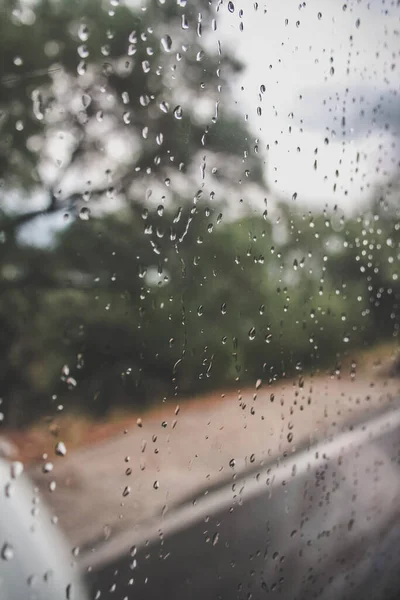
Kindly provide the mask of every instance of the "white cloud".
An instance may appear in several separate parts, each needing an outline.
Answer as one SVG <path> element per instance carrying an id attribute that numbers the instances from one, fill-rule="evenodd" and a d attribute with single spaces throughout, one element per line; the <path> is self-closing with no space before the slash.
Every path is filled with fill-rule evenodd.
<path id="1" fill-rule="evenodd" d="M 341 119 L 350 108 L 352 93 L 362 86 L 366 94 L 376 97 L 381 93 L 400 89 L 399 70 L 391 67 L 396 61 L 400 7 L 386 7 L 385 2 L 337 2 L 333 0 L 308 0 L 304 8 L 296 1 L 271 0 L 259 3 L 258 11 L 254 11 L 254 2 L 235 2 L 235 14 L 229 13 L 225 7 L 220 7 L 218 32 L 226 52 L 229 46 L 246 65 L 246 70 L 233 86 L 233 94 L 249 117 L 249 122 L 265 146 L 269 144 L 268 163 L 268 177 L 271 187 L 277 192 L 291 195 L 295 191 L 306 200 L 338 203 L 344 206 L 353 205 L 367 196 L 374 185 L 388 180 L 397 166 L 399 151 L 394 130 L 384 134 L 371 122 L 371 134 L 366 130 L 362 136 L 354 136 L 351 129 L 341 125 Z M 239 31 L 239 9 L 243 9 L 243 32 Z M 336 112 L 335 136 L 332 135 L 332 110 Z M 313 114 L 320 127 L 310 127 Z M 260 95 L 260 85 L 265 86 L 265 92 Z M 324 144 L 325 137 L 329 137 L 329 145 Z M 313 164 L 316 158 L 318 162 L 316 171 Z M 293 112 L 293 121 L 287 116 Z M 359 153 L 360 163 L 355 162 Z M 262 112 L 257 114 L 258 106 Z"/>

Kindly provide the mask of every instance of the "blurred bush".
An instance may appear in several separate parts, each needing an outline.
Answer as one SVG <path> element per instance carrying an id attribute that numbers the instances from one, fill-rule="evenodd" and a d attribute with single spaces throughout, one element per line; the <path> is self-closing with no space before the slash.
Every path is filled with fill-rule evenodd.
<path id="1" fill-rule="evenodd" d="M 53 247 L 39 250 L 24 246 L 26 267 L 37 266 L 32 283 L 15 275 L 10 286 L 5 284 L 0 303 L 0 315 L 3 325 L 2 364 L 2 385 L 11 399 L 10 414 L 20 406 L 19 419 L 35 418 L 59 403 L 101 416 L 118 404 L 137 408 L 175 394 L 191 394 L 221 386 L 254 384 L 257 378 L 267 382 L 285 375 L 331 365 L 352 350 L 398 334 L 398 301 L 400 292 L 395 263 L 390 260 L 400 240 L 392 218 L 378 217 L 347 219 L 339 232 L 331 230 L 335 215 L 304 215 L 282 205 L 279 227 L 291 228 L 297 233 L 280 242 L 273 242 L 273 225 L 262 217 L 249 217 L 217 225 L 219 211 L 199 204 L 191 215 L 191 230 L 177 250 L 175 239 L 183 233 L 190 209 L 183 209 L 180 223 L 173 225 L 173 213 L 148 213 L 141 223 L 125 212 L 74 223 L 58 235 Z M 149 225 L 166 232 L 159 240 L 159 254 L 154 254 L 150 235 L 145 232 Z M 44 273 L 52 264 L 52 277 Z"/>

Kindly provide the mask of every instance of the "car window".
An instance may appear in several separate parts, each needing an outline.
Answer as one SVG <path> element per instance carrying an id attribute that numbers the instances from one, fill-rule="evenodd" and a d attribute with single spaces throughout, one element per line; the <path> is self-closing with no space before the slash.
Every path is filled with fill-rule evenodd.
<path id="1" fill-rule="evenodd" d="M 32 598 L 235 598 L 249 600 L 280 592 L 282 598 L 397 598 L 400 590 L 398 567 L 400 476 L 399 337 L 400 311 L 399 3 L 394 0 L 355 1 L 310 0 L 306 2 L 197 0 L 0 0 L 0 457 L 0 505 L 0 591 L 7 599 Z"/>

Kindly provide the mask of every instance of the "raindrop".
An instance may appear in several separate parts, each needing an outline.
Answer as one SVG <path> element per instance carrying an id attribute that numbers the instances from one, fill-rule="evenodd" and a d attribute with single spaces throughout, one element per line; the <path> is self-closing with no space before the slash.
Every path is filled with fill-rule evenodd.
<path id="1" fill-rule="evenodd" d="M 235 9 L 234 4 L 231 0 L 228 3 L 228 8 L 229 12 L 233 13 Z"/>
<path id="2" fill-rule="evenodd" d="M 155 490 L 159 489 L 159 487 L 160 485 L 158 480 L 156 480 L 155 482 L 154 480 L 153 487 Z"/>
<path id="3" fill-rule="evenodd" d="M 170 52 L 172 47 L 172 41 L 171 37 L 167 34 L 161 38 L 161 44 L 163 48 L 166 52 Z"/>
<path id="4" fill-rule="evenodd" d="M 219 537 L 219 533 L 217 532 L 213 535 L 212 540 L 212 545 L 214 546 L 218 543 Z"/>
<path id="5" fill-rule="evenodd" d="M 24 470 L 24 466 L 22 462 L 18 461 L 13 461 L 10 466 L 10 470 L 11 476 L 14 480 L 15 479 L 22 475 L 22 474 Z"/>
<path id="6" fill-rule="evenodd" d="M 86 58 L 89 56 L 89 52 L 87 46 L 83 44 L 77 48 L 77 52 L 81 59 L 82 58 Z"/>
<path id="7" fill-rule="evenodd" d="M 90 95 L 86 93 L 82 95 L 82 104 L 84 108 L 88 108 L 91 103 L 92 99 Z"/>
<path id="8" fill-rule="evenodd" d="M 43 120 L 44 116 L 43 108 L 42 103 L 42 98 L 41 94 L 39 90 L 35 90 L 32 92 L 33 112 L 35 117 L 39 120 Z"/>
<path id="9" fill-rule="evenodd" d="M 262 581 L 261 586 L 262 589 L 267 593 L 269 593 L 269 589 L 265 581 Z"/>
<path id="10" fill-rule="evenodd" d="M 85 61 L 80 61 L 77 67 L 77 71 L 78 75 L 83 75 L 85 74 L 87 69 L 87 65 Z"/>
<path id="11" fill-rule="evenodd" d="M 256 335 L 256 331 L 254 327 L 253 327 L 249 330 L 248 335 L 250 340 L 254 340 Z"/>
<path id="12" fill-rule="evenodd" d="M 181 106 L 179 105 L 177 105 L 174 110 L 173 113 L 174 117 L 179 120 L 182 119 L 183 115 L 183 111 Z"/>
<path id="13" fill-rule="evenodd" d="M 36 575 L 30 575 L 27 579 L 27 583 L 29 587 L 35 588 L 37 586 L 38 580 L 38 576 Z"/>
<path id="14" fill-rule="evenodd" d="M 14 558 L 14 552 L 13 548 L 10 544 L 6 542 L 2 547 L 1 552 L 1 556 L 3 560 L 8 561 Z"/>
<path id="15" fill-rule="evenodd" d="M 79 28 L 78 32 L 78 36 L 79 38 L 82 42 L 86 42 L 88 40 L 89 36 L 89 31 L 88 26 L 84 23 L 82 23 Z"/>
<path id="16" fill-rule="evenodd" d="M 55 453 L 59 456 L 65 456 L 67 452 L 67 449 L 65 445 L 65 444 L 61 441 L 57 443 L 55 447 Z"/>
<path id="17" fill-rule="evenodd" d="M 130 486 L 126 486 L 123 491 L 122 494 L 123 497 L 127 497 L 130 494 L 131 490 Z"/>
<path id="18" fill-rule="evenodd" d="M 81 220 L 88 221 L 90 217 L 90 209 L 87 207 L 82 207 L 79 213 L 79 217 Z"/>
<path id="19" fill-rule="evenodd" d="M 139 99 L 140 104 L 145 107 L 146 105 L 147 107 L 150 102 L 150 97 L 147 95 L 141 95 Z"/>

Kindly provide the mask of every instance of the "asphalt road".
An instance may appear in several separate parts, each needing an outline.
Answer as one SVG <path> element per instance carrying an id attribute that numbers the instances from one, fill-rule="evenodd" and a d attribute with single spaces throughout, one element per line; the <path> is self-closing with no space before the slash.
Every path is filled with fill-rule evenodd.
<path id="1" fill-rule="evenodd" d="M 400 383 L 398 378 L 380 378 L 371 367 L 371 372 L 359 372 L 356 378 L 343 374 L 340 379 L 327 375 L 282 381 L 258 390 L 256 400 L 254 390 L 246 389 L 238 396 L 228 392 L 223 399 L 219 393 L 183 403 L 177 416 L 175 405 L 166 405 L 143 416 L 140 428 L 134 420 L 109 439 L 72 451 L 67 440 L 68 455 L 53 457 L 54 471 L 44 473 L 42 460 L 29 473 L 53 514 L 57 515 L 59 526 L 65 533 L 72 548 L 79 547 L 82 553 L 107 537 L 107 546 L 125 532 L 133 532 L 145 523 L 157 521 L 167 505 L 168 510 L 203 490 L 230 480 L 232 473 L 248 473 L 249 468 L 260 467 L 286 451 L 291 452 L 306 443 L 313 443 L 329 435 L 339 435 L 349 422 L 373 418 L 377 411 L 400 405 Z M 56 481 L 56 491 L 49 488 L 50 481 Z M 71 422 L 69 429 L 73 432 L 76 426 Z M 131 493 L 124 494 L 127 485 Z M 153 487 L 156 480 L 160 487 Z"/>
<path id="2" fill-rule="evenodd" d="M 230 484 L 205 494 L 167 514 L 152 526 L 125 532 L 117 539 L 85 557 L 83 563 L 93 598 L 157 600 L 248 600 L 274 596 L 286 599 L 370 599 L 391 600 L 400 597 L 400 409 L 383 415 L 323 443 L 266 466 L 257 473 L 235 479 Z"/>

